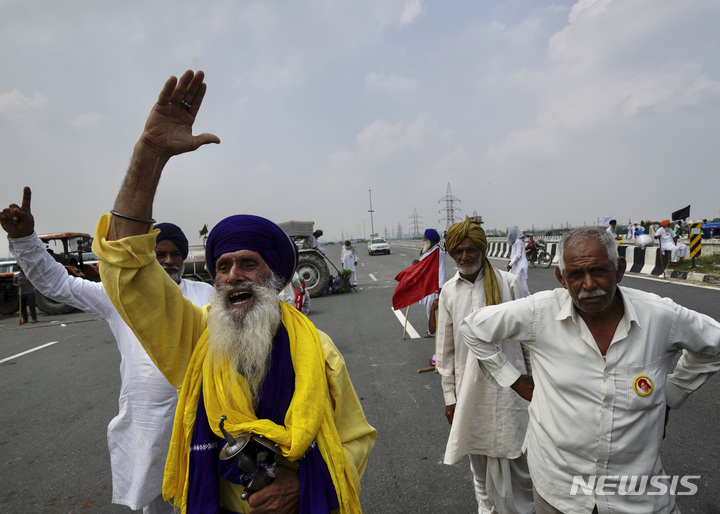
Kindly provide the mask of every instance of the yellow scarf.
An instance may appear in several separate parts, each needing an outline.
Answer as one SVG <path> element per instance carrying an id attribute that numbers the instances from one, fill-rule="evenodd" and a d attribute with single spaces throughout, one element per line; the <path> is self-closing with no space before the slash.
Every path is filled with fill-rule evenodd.
<path id="1" fill-rule="evenodd" d="M 210 427 L 217 436 L 222 437 L 218 427 L 221 415 L 225 414 L 228 418 L 224 426 L 229 433 L 251 432 L 261 434 L 280 445 L 283 455 L 293 462 L 302 457 L 314 439 L 328 468 L 337 494 L 341 512 L 361 512 L 358 492 L 355 490 L 341 442 L 334 422 L 325 373 L 325 357 L 316 327 L 292 306 L 281 301 L 282 322 L 288 333 L 292 360 L 295 372 L 295 391 L 285 418 L 285 427 L 264 419 L 259 421 L 255 414 L 247 382 L 226 364 L 219 371 L 206 359 L 208 344 L 208 328 L 204 331 L 194 350 L 180 390 L 170 447 L 166 463 L 162 494 L 166 500 L 172 498 L 184 513 L 186 509 L 188 486 L 189 449 L 201 390 L 201 385 Z"/>

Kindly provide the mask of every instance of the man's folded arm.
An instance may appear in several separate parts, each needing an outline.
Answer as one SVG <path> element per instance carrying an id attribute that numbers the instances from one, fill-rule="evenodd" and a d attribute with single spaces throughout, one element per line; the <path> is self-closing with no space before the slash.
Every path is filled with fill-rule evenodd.
<path id="1" fill-rule="evenodd" d="M 469 348 L 477 358 L 479 363 L 492 377 L 497 384 L 502 387 L 511 387 L 522 374 L 508 361 L 507 357 L 496 343 L 504 339 L 514 339 L 520 341 L 527 341 L 532 339 L 531 333 L 534 314 L 530 297 L 503 304 L 484 307 L 472 313 L 461 322 L 459 330 Z"/>
<path id="2" fill-rule="evenodd" d="M 691 393 L 700 387 L 720 369 L 720 323 L 708 316 L 691 311 L 681 306 L 676 306 L 678 317 L 673 328 L 674 335 L 673 339 L 678 341 L 675 345 L 683 348 L 683 352 L 674 370 L 668 377 L 666 388 L 666 401 L 669 407 L 675 409 L 680 407 Z"/>

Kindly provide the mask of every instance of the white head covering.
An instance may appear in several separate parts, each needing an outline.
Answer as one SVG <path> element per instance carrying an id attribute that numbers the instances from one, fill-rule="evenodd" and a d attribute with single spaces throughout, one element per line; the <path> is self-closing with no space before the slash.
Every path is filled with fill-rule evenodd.
<path id="1" fill-rule="evenodd" d="M 524 239 L 525 236 L 523 232 L 521 232 L 517 226 L 514 226 L 506 228 L 508 240 L 509 244 L 512 246 L 517 239 Z"/>

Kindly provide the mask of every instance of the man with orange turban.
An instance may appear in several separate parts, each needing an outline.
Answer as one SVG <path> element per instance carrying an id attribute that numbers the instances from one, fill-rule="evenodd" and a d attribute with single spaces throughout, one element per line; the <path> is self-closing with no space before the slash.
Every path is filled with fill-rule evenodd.
<path id="1" fill-rule="evenodd" d="M 677 242 L 678 238 L 674 231 L 670 227 L 670 220 L 666 219 L 660 223 L 661 227 L 655 232 L 655 239 L 659 240 L 660 247 L 662 252 L 671 251 L 670 266 L 677 266 L 678 262 L 684 262 L 687 252 L 687 245 Z"/>

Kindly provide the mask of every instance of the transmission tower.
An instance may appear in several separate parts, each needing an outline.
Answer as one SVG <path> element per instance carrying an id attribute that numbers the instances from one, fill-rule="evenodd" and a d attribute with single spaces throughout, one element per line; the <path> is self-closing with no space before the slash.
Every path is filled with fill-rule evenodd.
<path id="1" fill-rule="evenodd" d="M 450 184 L 448 183 L 446 196 L 440 199 L 437 203 L 441 203 L 445 202 L 445 208 L 440 210 L 439 213 L 444 213 L 446 217 L 439 219 L 439 223 L 446 222 L 445 230 L 446 230 L 457 221 L 459 221 L 459 212 L 463 211 L 455 203 L 461 203 L 461 201 L 452 195 Z"/>
<path id="2" fill-rule="evenodd" d="M 402 224 L 399 222 L 397 226 L 397 239 L 400 240 L 402 239 L 402 235 L 403 233 L 402 228 Z"/>
<path id="3" fill-rule="evenodd" d="M 410 238 L 420 238 L 420 232 L 422 228 L 422 222 L 418 219 L 423 217 L 417 214 L 416 208 L 414 208 L 414 213 L 410 217 L 411 221 L 410 226 Z"/>

